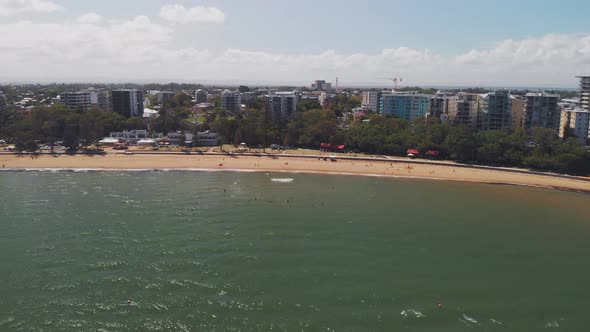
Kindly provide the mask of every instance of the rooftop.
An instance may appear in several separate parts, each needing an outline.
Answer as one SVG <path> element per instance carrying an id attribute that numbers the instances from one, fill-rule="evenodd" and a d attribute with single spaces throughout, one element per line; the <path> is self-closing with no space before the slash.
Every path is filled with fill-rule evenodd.
<path id="1" fill-rule="evenodd" d="M 527 93 L 526 96 L 529 97 L 549 97 L 560 98 L 560 95 L 558 94 L 551 94 L 544 92 L 535 92 L 531 93 Z"/>

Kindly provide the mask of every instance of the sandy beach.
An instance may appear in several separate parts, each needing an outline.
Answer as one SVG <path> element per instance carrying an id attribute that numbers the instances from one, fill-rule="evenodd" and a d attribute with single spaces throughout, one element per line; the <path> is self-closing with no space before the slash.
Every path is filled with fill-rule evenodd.
<path id="1" fill-rule="evenodd" d="M 224 155 L 170 155 L 160 154 L 138 155 L 112 154 L 91 156 L 87 155 L 41 155 L 37 156 L 5 154 L 0 155 L 0 163 L 4 169 L 181 169 L 226 170 L 249 170 L 269 172 L 297 172 L 383 176 L 488 183 L 521 185 L 552 188 L 585 192 L 590 193 L 590 181 L 586 181 L 582 178 L 562 178 L 564 177 L 520 173 L 494 169 L 465 168 L 455 164 L 444 165 L 418 164 L 407 162 L 384 160 L 380 161 L 348 160 L 340 159 L 336 162 L 315 158 L 264 156 Z"/>

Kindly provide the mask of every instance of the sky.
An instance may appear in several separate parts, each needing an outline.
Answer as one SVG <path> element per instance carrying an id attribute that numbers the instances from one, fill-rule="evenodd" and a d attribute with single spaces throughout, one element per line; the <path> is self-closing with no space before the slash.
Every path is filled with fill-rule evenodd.
<path id="1" fill-rule="evenodd" d="M 401 77 L 404 86 L 472 86 L 574 88 L 577 84 L 575 75 L 590 75 L 590 27 L 587 23 L 590 1 L 498 0 L 493 2 L 474 0 L 356 0 L 115 0 L 0 0 L 0 82 L 179 82 L 241 84 L 310 84 L 313 80 L 322 79 L 333 82 L 338 76 L 341 86 L 364 85 L 385 86 L 392 83 L 384 78 Z"/>

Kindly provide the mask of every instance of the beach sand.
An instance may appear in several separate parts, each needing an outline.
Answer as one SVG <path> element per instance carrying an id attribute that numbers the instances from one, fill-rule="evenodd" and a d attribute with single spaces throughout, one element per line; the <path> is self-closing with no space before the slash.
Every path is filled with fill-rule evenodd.
<path id="1" fill-rule="evenodd" d="M 250 170 L 270 172 L 297 172 L 404 177 L 472 182 L 521 185 L 554 188 L 577 191 L 590 192 L 590 182 L 579 179 L 572 179 L 533 174 L 525 174 L 500 170 L 464 168 L 451 163 L 447 166 L 440 165 L 420 164 L 385 160 L 381 161 L 339 160 L 335 162 L 315 158 L 279 157 L 274 156 L 212 155 L 166 155 L 162 154 L 144 155 L 126 155 L 113 153 L 101 156 L 74 155 L 76 156 L 61 155 L 57 156 L 41 155 L 33 158 L 28 155 L 0 155 L 0 163 L 6 169 L 60 168 L 73 169 L 186 169 L 231 170 Z"/>

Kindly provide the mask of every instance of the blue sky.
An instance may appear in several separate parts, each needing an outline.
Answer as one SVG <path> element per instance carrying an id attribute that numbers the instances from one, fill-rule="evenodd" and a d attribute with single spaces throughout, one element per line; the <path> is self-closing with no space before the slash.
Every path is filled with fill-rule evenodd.
<path id="1" fill-rule="evenodd" d="M 405 76 L 414 85 L 477 85 L 574 87 L 576 74 L 587 74 L 590 69 L 590 28 L 587 18 L 590 8 L 589 1 L 488 1 L 446 0 L 399 1 L 395 0 L 341 1 L 223 0 L 114 0 L 92 1 L 66 0 L 0 0 L 0 32 L 21 34 L 29 43 L 0 36 L 3 45 L 15 45 L 12 52 L 22 52 L 22 56 L 13 56 L 12 60 L 25 59 L 37 69 L 43 65 L 45 78 L 30 68 L 7 67 L 12 79 L 20 72 L 25 79 L 48 79 L 51 73 L 64 80 L 96 79 L 131 80 L 231 80 L 285 82 L 305 82 L 312 79 L 340 76 L 352 83 L 380 83 L 374 78 L 389 75 Z M 190 18 L 194 9 L 215 9 L 216 18 Z M 69 61 L 58 58 L 53 63 L 47 56 L 58 56 L 59 48 L 76 48 L 76 54 L 65 54 Z M 131 29 L 137 40 L 118 40 L 125 29 Z M 46 42 L 36 39 L 37 30 L 47 33 Z M 78 18 L 89 13 L 98 18 L 87 22 Z M 163 13 L 164 7 L 176 5 L 167 17 Z M 69 63 L 77 73 L 62 73 Z M 90 54 L 92 49 L 100 49 L 101 57 Z M 186 20 L 176 20 L 177 13 L 186 14 Z M 90 66 L 103 69 L 96 73 L 84 67 Z M 167 64 L 170 69 L 164 73 L 158 69 Z M 135 48 L 138 63 L 131 63 Z M 86 49 L 79 49 L 80 39 L 86 39 L 83 44 Z M 2 5 L 13 11 L 2 14 Z M 45 56 L 35 60 L 35 53 Z"/>

